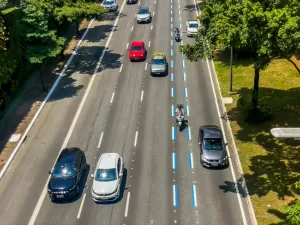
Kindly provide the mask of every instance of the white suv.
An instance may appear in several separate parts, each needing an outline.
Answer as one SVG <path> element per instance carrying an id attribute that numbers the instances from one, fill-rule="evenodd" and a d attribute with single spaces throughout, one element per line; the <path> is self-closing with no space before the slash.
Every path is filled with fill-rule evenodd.
<path id="1" fill-rule="evenodd" d="M 190 20 L 186 22 L 186 29 L 187 35 L 188 37 L 195 36 L 197 35 L 199 28 L 199 24 L 197 20 Z"/>
<path id="2" fill-rule="evenodd" d="M 95 170 L 93 184 L 91 189 L 92 195 L 93 200 L 97 202 L 102 201 L 114 201 L 119 197 L 120 193 L 120 188 L 122 181 L 124 167 L 122 158 L 119 154 L 115 153 L 106 153 L 101 155 L 99 159 Z"/>

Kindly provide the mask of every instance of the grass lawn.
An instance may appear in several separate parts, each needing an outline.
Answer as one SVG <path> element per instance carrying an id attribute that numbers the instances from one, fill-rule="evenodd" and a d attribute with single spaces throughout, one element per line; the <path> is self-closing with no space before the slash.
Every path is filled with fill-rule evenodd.
<path id="1" fill-rule="evenodd" d="M 282 220 L 284 216 L 282 208 L 295 198 L 300 198 L 299 193 L 294 188 L 293 184 L 300 179 L 300 141 L 291 139 L 281 140 L 274 138 L 270 133 L 270 129 L 277 126 L 287 126 L 300 127 L 300 74 L 292 63 L 284 59 L 277 59 L 272 62 L 265 71 L 261 72 L 260 81 L 259 98 L 265 102 L 272 112 L 272 119 L 265 123 L 256 125 L 246 124 L 241 118 L 240 112 L 236 106 L 237 100 L 242 97 L 250 99 L 253 85 L 254 71 L 251 59 L 234 59 L 233 76 L 233 86 L 234 92 L 232 95 L 234 102 L 230 105 L 226 105 L 232 128 L 249 191 L 257 219 L 259 225 L 282 224 Z M 223 97 L 229 97 L 229 54 L 222 54 L 218 54 L 214 61 L 216 70 L 221 88 Z M 300 69 L 300 62 L 294 59 L 294 61 Z"/>

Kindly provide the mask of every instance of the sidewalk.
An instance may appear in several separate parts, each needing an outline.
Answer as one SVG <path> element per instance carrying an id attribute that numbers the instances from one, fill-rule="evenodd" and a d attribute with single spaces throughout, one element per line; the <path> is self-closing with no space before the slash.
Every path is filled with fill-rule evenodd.
<path id="1" fill-rule="evenodd" d="M 0 172 L 18 143 L 18 136 L 21 138 L 35 114 L 44 98 L 46 97 L 47 93 L 43 92 L 40 77 L 37 72 L 34 72 L 16 96 L 10 103 L 6 110 L 2 115 L 0 119 Z M 76 30 L 74 24 L 69 27 L 66 31 L 65 36 L 67 39 L 67 44 L 64 53 L 64 60 L 59 57 L 51 59 L 45 65 L 42 71 L 44 80 L 45 88 L 49 91 L 57 78 L 60 72 L 72 53 L 81 37 L 89 24 L 89 21 L 83 20 L 80 26 L 80 31 L 78 36 L 76 36 Z M 11 138 L 13 134 L 15 138 L 15 142 L 13 142 Z"/>

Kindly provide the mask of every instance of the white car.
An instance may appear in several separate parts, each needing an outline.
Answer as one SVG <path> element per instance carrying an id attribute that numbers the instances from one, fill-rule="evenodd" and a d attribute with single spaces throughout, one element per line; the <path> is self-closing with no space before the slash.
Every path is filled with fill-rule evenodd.
<path id="1" fill-rule="evenodd" d="M 115 153 L 105 153 L 100 156 L 94 174 L 94 178 L 91 190 L 93 200 L 97 202 L 102 201 L 113 201 L 119 198 L 120 194 L 120 189 L 122 181 L 124 167 L 122 158 L 119 154 Z"/>
<path id="2" fill-rule="evenodd" d="M 117 1 L 115 0 L 105 0 L 105 2 L 103 4 L 104 8 L 108 11 L 116 11 L 118 7 Z"/>
<path id="3" fill-rule="evenodd" d="M 199 24 L 197 20 L 190 20 L 186 22 L 186 29 L 187 35 L 188 37 L 197 35 L 199 28 Z"/>

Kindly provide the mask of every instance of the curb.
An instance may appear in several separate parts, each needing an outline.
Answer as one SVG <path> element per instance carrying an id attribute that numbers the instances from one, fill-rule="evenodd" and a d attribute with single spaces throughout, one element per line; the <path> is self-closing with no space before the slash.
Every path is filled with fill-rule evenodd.
<path id="1" fill-rule="evenodd" d="M 249 193 L 246 182 L 246 179 L 244 178 L 244 174 L 243 170 L 241 166 L 241 163 L 239 159 L 239 156 L 234 137 L 230 123 L 229 119 L 224 120 L 224 121 L 227 126 L 227 130 L 229 130 L 229 134 L 232 144 L 233 144 L 234 154 L 237 156 L 235 161 L 238 168 L 238 172 L 239 172 L 242 179 L 243 187 L 247 197 L 246 198 L 248 207 L 251 215 L 252 223 L 255 225 L 257 225 L 257 222 L 255 214 L 252 203 L 250 198 Z M 222 112 L 227 115 L 227 111 L 224 103 L 222 99 L 222 95 L 218 79 L 217 74 L 215 68 L 214 61 L 212 60 L 211 59 L 210 64 L 212 64 L 214 77 L 218 91 L 218 97 L 222 108 Z"/>
<path id="2" fill-rule="evenodd" d="M 23 143 L 26 139 L 28 135 L 36 121 L 44 107 L 58 85 L 64 74 L 66 70 L 72 61 L 80 46 L 85 37 L 94 21 L 94 19 L 92 19 L 83 35 L 75 48 L 75 49 L 65 65 L 52 87 L 43 101 L 41 105 L 33 118 L 27 128 L 22 137 L 13 151 L 5 165 L 1 171 L 0 176 L 0 180 L 2 180 L 2 179 L 20 148 Z"/>

